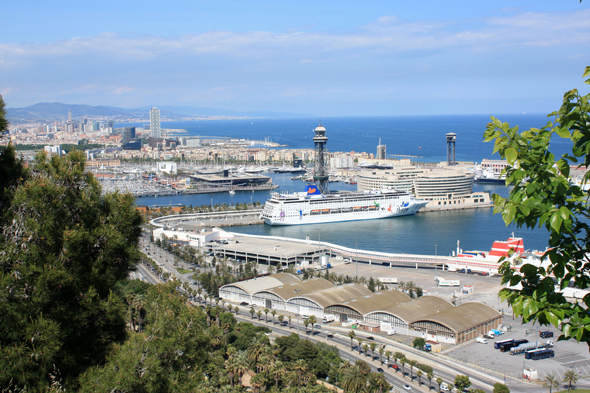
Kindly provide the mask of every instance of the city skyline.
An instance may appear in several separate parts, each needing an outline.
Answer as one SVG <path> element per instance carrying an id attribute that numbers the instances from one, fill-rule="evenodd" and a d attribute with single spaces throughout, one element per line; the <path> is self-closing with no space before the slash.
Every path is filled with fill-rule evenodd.
<path id="1" fill-rule="evenodd" d="M 581 77 L 584 67 L 589 64 L 590 14 L 587 3 L 571 0 L 556 3 L 551 1 L 499 1 L 488 5 L 456 0 L 448 3 L 407 4 L 400 2 L 373 2 L 360 6 L 351 2 L 303 2 L 293 5 L 259 1 L 248 5 L 237 2 L 215 3 L 174 1 L 163 9 L 158 2 L 124 3 L 81 4 L 69 1 L 48 4 L 37 0 L 2 4 L 7 23 L 0 44 L 0 91 L 9 107 L 23 107 L 43 102 L 117 106 L 127 108 L 175 105 L 217 108 L 238 111 L 270 111 L 325 116 L 358 115 L 391 115 L 545 113 L 558 109 L 564 92 L 574 87 L 587 92 Z M 94 15 L 92 24 L 83 15 Z"/>

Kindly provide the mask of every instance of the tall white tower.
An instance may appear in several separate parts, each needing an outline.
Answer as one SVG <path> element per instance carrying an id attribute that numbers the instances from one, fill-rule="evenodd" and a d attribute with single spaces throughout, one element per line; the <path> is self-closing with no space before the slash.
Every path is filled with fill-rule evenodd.
<path id="1" fill-rule="evenodd" d="M 152 137 L 161 138 L 160 116 L 160 111 L 155 107 L 153 107 L 150 111 L 150 136 Z"/>

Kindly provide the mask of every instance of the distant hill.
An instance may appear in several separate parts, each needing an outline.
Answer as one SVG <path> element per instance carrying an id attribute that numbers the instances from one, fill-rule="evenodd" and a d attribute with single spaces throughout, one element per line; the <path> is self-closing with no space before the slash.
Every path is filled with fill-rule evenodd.
<path id="1" fill-rule="evenodd" d="M 44 122 L 62 121 L 68 119 L 68 110 L 72 111 L 72 118 L 77 119 L 88 117 L 102 117 L 114 120 L 129 119 L 149 119 L 149 111 L 152 107 L 130 108 L 122 108 L 106 106 L 97 106 L 55 103 L 40 103 L 24 108 L 7 108 L 7 116 L 10 122 L 31 122 L 35 121 Z M 305 115 L 264 111 L 246 112 L 241 112 L 229 110 L 202 107 L 178 106 L 161 106 L 160 108 L 162 118 L 174 120 L 178 120 L 189 117 L 199 118 L 200 117 L 222 116 L 233 117 L 266 117 L 270 118 L 293 117 L 300 117 Z"/>

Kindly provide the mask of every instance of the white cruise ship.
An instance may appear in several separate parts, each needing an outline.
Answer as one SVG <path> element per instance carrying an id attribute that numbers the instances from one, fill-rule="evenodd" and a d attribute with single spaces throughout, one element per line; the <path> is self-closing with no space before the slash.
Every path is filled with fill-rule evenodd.
<path id="1" fill-rule="evenodd" d="M 408 215 L 413 215 L 426 205 L 427 201 L 418 201 L 409 193 L 404 191 L 388 190 L 356 192 L 322 195 L 315 185 L 307 185 L 305 192 L 293 193 L 271 193 L 271 199 L 267 200 L 260 217 L 267 225 L 297 225 L 326 223 L 348 221 L 377 219 Z"/>

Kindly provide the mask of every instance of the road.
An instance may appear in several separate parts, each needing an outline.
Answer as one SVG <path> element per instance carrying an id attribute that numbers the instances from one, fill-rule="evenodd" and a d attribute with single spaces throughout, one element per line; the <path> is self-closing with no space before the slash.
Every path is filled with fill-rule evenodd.
<path id="1" fill-rule="evenodd" d="M 350 350 L 350 338 L 346 336 L 348 330 L 344 328 L 332 327 L 328 325 L 322 325 L 321 332 L 309 337 L 313 341 L 329 342 L 337 346 L 344 358 L 353 362 L 360 358 L 370 365 L 374 372 L 379 367 L 384 368 L 387 380 L 400 391 L 406 391 L 401 387 L 405 383 L 411 386 L 412 391 L 428 391 L 428 381 L 423 375 L 420 387 L 416 377 L 411 382 L 409 376 L 409 367 L 405 367 L 406 376 L 401 376 L 401 370 L 397 372 L 382 366 L 378 360 L 373 360 L 364 354 Z M 473 384 L 471 388 L 478 388 L 490 393 L 496 381 L 482 373 L 451 361 L 417 350 L 380 336 L 374 335 L 374 341 L 379 344 L 386 344 L 394 347 L 404 353 L 411 353 L 413 359 L 420 361 L 426 357 L 439 366 L 434 369 L 435 376 L 432 383 L 434 389 L 438 392 L 438 386 L 435 382 L 438 377 L 442 378 L 446 383 L 453 382 L 456 375 L 468 375 Z M 182 282 L 189 282 L 193 280 L 179 273 L 172 265 L 175 256 L 149 242 L 149 237 L 143 236 L 140 242 L 140 249 L 174 276 Z M 284 334 L 288 335 L 297 331 L 296 317 L 292 319 L 291 328 L 278 326 L 278 324 L 259 322 L 256 317 L 251 319 L 249 315 L 237 315 L 236 319 L 271 328 L 277 334 Z M 511 391 L 515 393 L 521 393 L 537 392 L 539 387 L 534 385 L 521 383 L 515 384 L 508 381 Z M 153 282 L 157 277 L 146 268 L 142 266 L 144 276 L 150 277 L 149 281 Z M 355 331 L 359 337 L 367 337 L 370 335 L 360 331 Z M 300 323 L 299 332 L 305 332 L 305 326 Z M 327 333 L 334 334 L 333 338 L 327 339 Z"/>

